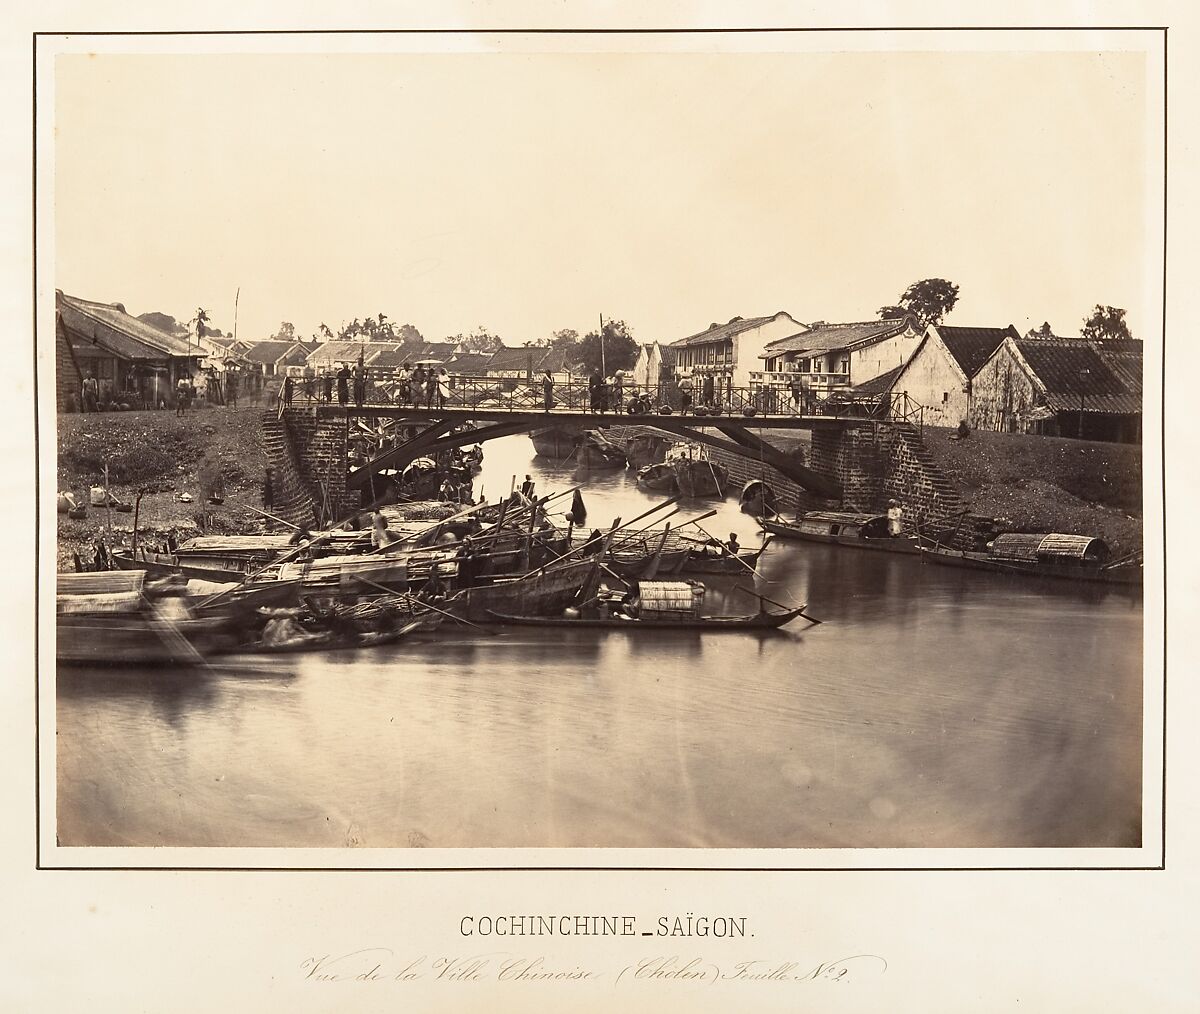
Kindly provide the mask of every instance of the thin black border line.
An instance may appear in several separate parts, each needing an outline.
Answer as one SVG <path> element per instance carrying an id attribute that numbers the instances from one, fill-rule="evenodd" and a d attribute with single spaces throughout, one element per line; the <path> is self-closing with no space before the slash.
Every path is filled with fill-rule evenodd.
<path id="1" fill-rule="evenodd" d="M 34 345 L 35 544 L 34 726 L 35 730 L 35 870 L 49 872 L 398 873 L 608 872 L 681 872 L 742 873 L 765 872 L 863 873 L 1102 872 L 1161 872 L 1166 870 L 1167 828 L 1167 597 L 1166 390 L 1169 118 L 1168 113 L 1168 26 L 1135 25 L 1075 26 L 880 26 L 788 28 L 750 27 L 727 28 L 587 29 L 572 28 L 434 29 L 324 29 L 86 32 L 32 32 L 33 301 Z M 780 34 L 875 32 L 1088 32 L 1117 31 L 1162 32 L 1163 84 L 1163 253 L 1160 439 L 1162 520 L 1163 604 L 1162 757 L 1160 862 L 1153 866 L 829 867 L 549 866 L 389 867 L 101 866 L 43 866 L 41 861 L 40 748 L 40 631 L 39 623 L 41 543 L 40 534 L 40 435 L 38 411 L 41 391 L 38 383 L 37 222 L 37 49 L 38 38 L 93 37 L 388 34 L 395 35 L 467 34 L 517 35 Z M 1142 693 L 1145 697 L 1145 671 L 1143 666 Z"/>
<path id="2" fill-rule="evenodd" d="M 35 812 L 35 869 L 42 869 L 41 858 L 42 840 L 41 823 L 40 702 L 40 642 L 41 504 L 40 435 L 39 412 L 41 398 L 38 365 L 38 258 L 37 253 L 38 197 L 37 135 L 38 115 L 37 100 L 38 94 L 37 77 L 38 36 L 35 32 L 32 41 L 32 167 L 33 173 L 31 226 L 33 255 L 32 288 L 33 355 L 34 377 L 34 506 L 35 570 L 34 593 L 34 739 L 35 743 L 34 788 Z M 57 455 L 57 421 L 56 417 L 56 451 Z"/>
<path id="3" fill-rule="evenodd" d="M 1168 199 L 1169 122 L 1168 109 L 1169 94 L 1168 79 L 1168 31 L 1163 28 L 1163 251 L 1162 303 L 1160 437 L 1162 518 L 1163 644 L 1163 684 L 1161 814 L 1161 869 L 1166 870 L 1167 832 L 1166 810 L 1167 804 L 1167 697 L 1168 691 L 1167 668 L 1167 598 L 1168 584 L 1166 462 L 1166 376 L 1168 257 L 1169 204 Z M 1145 693 L 1143 664 L 1143 700 Z"/>
<path id="4" fill-rule="evenodd" d="M 480 28 L 476 29 L 448 28 L 391 29 L 387 28 L 337 29 L 276 29 L 203 30 L 87 31 L 76 32 L 62 31 L 33 32 L 35 37 L 105 37 L 259 35 L 370 35 L 375 34 L 398 35 L 514 35 L 519 34 L 546 35 L 735 34 L 780 34 L 878 32 L 1024 32 L 1065 31 L 1078 32 L 1145 31 L 1167 31 L 1167 25 L 1076 25 L 1030 26 L 881 26 L 747 27 L 647 28 Z"/>
<path id="5" fill-rule="evenodd" d="M 45 872 L 185 872 L 274 873 L 450 873 L 555 872 L 613 872 L 630 873 L 649 872 L 756 873 L 769 872 L 792 873 L 981 873 L 1004 872 L 1015 873 L 1036 872 L 1161 872 L 1161 866 L 1116 866 L 1070 867 L 1044 866 L 1018 867 L 992 866 L 966 867 L 773 867 L 615 866 L 573 866 L 435 867 L 237 867 L 213 866 L 199 867 L 120 866 L 61 866 L 40 868 Z"/>

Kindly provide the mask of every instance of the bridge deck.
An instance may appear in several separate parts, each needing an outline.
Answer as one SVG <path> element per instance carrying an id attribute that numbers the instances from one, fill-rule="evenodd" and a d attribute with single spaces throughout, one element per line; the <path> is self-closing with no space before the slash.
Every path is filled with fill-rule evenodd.
<path id="1" fill-rule="evenodd" d="M 588 427 L 607 425 L 652 425 L 668 431 L 733 424 L 755 429 L 808 430 L 870 424 L 870 419 L 850 416 L 773 414 L 704 416 L 673 414 L 668 415 L 656 414 L 634 415 L 611 412 L 605 413 L 558 407 L 549 412 L 519 408 L 471 407 L 417 408 L 392 404 L 335 405 L 318 403 L 310 406 L 297 402 L 292 405 L 293 409 L 315 407 L 319 419 L 368 416 L 432 421 L 447 420 L 502 422 L 526 422 L 533 429 L 564 423 L 584 424 Z"/>

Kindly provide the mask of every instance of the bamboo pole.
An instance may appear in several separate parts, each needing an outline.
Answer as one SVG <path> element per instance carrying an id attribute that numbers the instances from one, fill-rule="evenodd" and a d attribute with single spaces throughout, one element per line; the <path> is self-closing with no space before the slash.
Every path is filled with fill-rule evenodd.
<path id="1" fill-rule="evenodd" d="M 302 530 L 300 527 L 294 524 L 263 510 L 256 508 L 249 504 L 245 504 L 244 506 L 254 512 L 298 531 Z"/>
<path id="2" fill-rule="evenodd" d="M 730 554 L 733 559 L 741 566 L 753 575 L 757 576 L 755 568 L 751 567 L 743 561 L 735 554 Z M 697 523 L 696 527 L 707 536 L 711 540 L 719 545 L 725 545 L 721 541 L 717 539 L 701 526 Z"/>

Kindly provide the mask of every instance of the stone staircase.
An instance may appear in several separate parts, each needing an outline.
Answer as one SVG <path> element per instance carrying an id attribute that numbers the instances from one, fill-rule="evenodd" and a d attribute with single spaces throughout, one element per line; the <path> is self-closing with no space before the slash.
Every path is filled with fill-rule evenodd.
<path id="1" fill-rule="evenodd" d="M 272 493 L 272 503 L 266 507 L 272 513 L 293 524 L 309 526 L 314 523 L 315 514 L 313 497 L 301 478 L 295 452 L 283 422 L 273 409 L 263 412 L 262 426 Z"/>

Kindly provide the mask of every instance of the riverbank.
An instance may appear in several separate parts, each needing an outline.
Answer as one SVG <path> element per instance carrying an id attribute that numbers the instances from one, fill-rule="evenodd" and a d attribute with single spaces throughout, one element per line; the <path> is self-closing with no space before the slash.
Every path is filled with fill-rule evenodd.
<path id="1" fill-rule="evenodd" d="M 170 536 L 183 540 L 204 531 L 233 532 L 255 527 L 263 519 L 249 507 L 261 509 L 265 459 L 260 409 L 213 407 L 178 417 L 166 410 L 58 415 L 57 491 L 72 493 L 78 503 L 87 503 L 89 487 L 104 485 L 104 464 L 108 462 L 111 490 L 116 498 L 133 504 L 140 490 L 143 494 L 137 517 L 140 537 L 157 544 Z M 88 507 L 86 518 L 76 520 L 58 514 L 58 570 L 72 570 L 74 552 L 90 557 L 94 543 L 106 530 L 110 513 L 103 507 Z M 128 542 L 132 533 L 134 514 L 111 512 L 113 543 Z M 218 506 L 207 503 L 210 492 L 223 486 L 224 503 Z M 178 499 L 183 493 L 193 498 L 189 503 Z"/>
<path id="2" fill-rule="evenodd" d="M 1104 539 L 1118 556 L 1142 549 L 1142 475 L 1140 446 L 1031 435 L 974 431 L 966 439 L 954 439 L 955 429 L 924 427 L 923 440 L 938 468 L 953 482 L 972 513 L 999 519 L 1012 530 L 1045 531 L 1095 535 Z"/>
<path id="3" fill-rule="evenodd" d="M 922 439 L 933 464 L 951 484 L 971 514 L 997 518 L 1009 530 L 1093 535 L 1103 538 L 1117 556 L 1133 552 L 1142 548 L 1142 479 L 1140 446 L 1031 435 L 976 431 L 965 439 L 957 439 L 956 429 L 923 427 Z M 784 504 L 820 506 L 799 485 L 749 456 L 740 456 L 716 449 L 708 449 L 712 458 L 729 468 L 736 483 L 762 476 L 782 494 Z M 764 432 L 763 439 L 802 462 L 809 458 L 812 433 L 802 431 Z M 623 438 L 642 429 L 672 439 L 671 435 L 647 426 L 614 427 Z"/>

